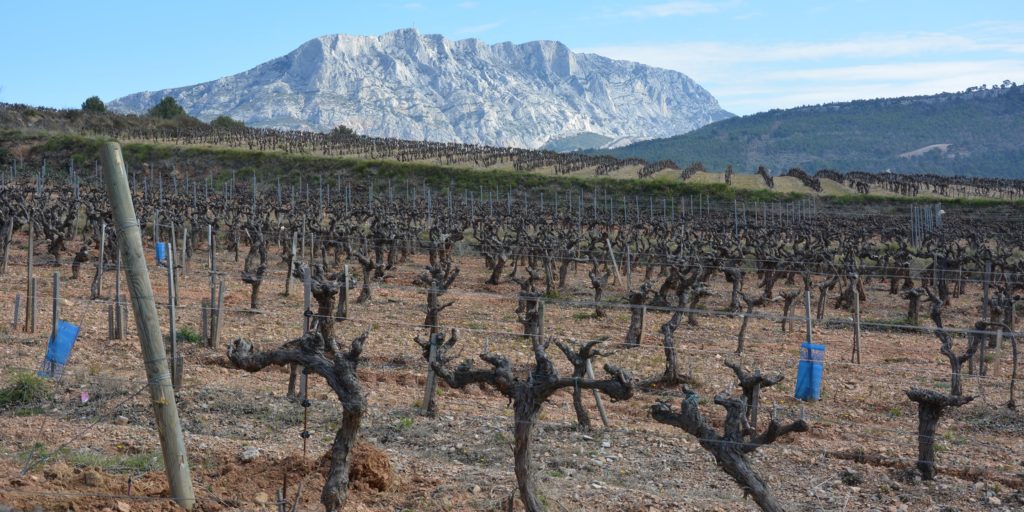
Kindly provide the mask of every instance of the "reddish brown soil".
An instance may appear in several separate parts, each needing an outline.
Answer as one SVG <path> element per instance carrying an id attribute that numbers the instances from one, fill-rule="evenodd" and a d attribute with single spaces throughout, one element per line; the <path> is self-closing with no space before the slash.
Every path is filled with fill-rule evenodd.
<path id="1" fill-rule="evenodd" d="M 783 334 L 773 319 L 751 319 L 743 358 L 733 355 L 739 318 L 701 317 L 699 326 L 678 328 L 682 368 L 696 377 L 704 414 L 720 426 L 723 412 L 709 397 L 734 385 L 734 377 L 721 363 L 728 358 L 787 376 L 783 383 L 763 394 L 763 409 L 790 420 L 803 413 L 812 426 L 809 433 L 789 437 L 752 455 L 755 466 L 789 510 L 1007 510 L 1023 507 L 1024 422 L 1006 407 L 1010 368 L 1009 349 L 995 355 L 988 379 L 966 378 L 965 391 L 979 399 L 943 418 L 939 428 L 938 480 L 922 484 L 908 470 L 916 459 L 916 409 L 902 392 L 913 385 L 948 390 L 948 366 L 933 334 L 864 330 L 862 365 L 848 364 L 852 335 L 848 328 L 815 326 L 815 339 L 829 347 L 821 402 L 803 404 L 791 398 L 802 328 Z M 440 390 L 436 418 L 417 415 L 426 368 L 412 337 L 421 333 L 423 292 L 411 285 L 425 261 L 420 255 L 400 266 L 368 305 L 350 305 L 351 318 L 336 329 L 343 342 L 371 328 L 360 373 L 370 404 L 354 466 L 357 476 L 347 510 L 492 510 L 502 508 L 515 489 L 511 452 L 511 413 L 504 398 L 489 389 Z M 82 279 L 63 282 L 62 318 L 83 327 L 64 380 L 51 387 L 52 398 L 0 413 L 0 505 L 29 510 L 172 510 L 159 462 L 137 463 L 159 453 L 134 324 L 127 340 L 107 341 L 106 302 L 87 300 L 92 268 L 83 268 Z M 269 349 L 302 333 L 302 289 L 294 282 L 290 297 L 283 297 L 284 267 L 274 266 L 263 284 L 261 312 L 248 312 L 248 287 L 238 279 L 238 264 L 222 253 L 218 265 L 227 271 L 228 293 L 221 348 L 180 343 L 186 362 L 184 385 L 178 399 L 200 510 L 277 510 L 272 502 L 287 476 L 289 498 L 302 486 L 300 510 L 317 510 L 323 480 L 314 463 L 327 451 L 340 420 L 340 404 L 321 379 L 310 378 L 309 445 L 305 463 L 302 454 L 302 407 L 284 397 L 288 371 L 282 369 L 250 374 L 232 369 L 223 356 L 226 342 L 241 336 Z M 603 430 L 594 409 L 595 432 L 578 432 L 568 392 L 559 394 L 544 409 L 537 429 L 534 461 L 540 490 L 550 510 L 754 510 L 754 506 L 689 435 L 651 421 L 647 410 L 658 398 L 678 402 L 680 393 L 670 389 L 607 405 L 612 427 Z M 472 358 L 485 347 L 508 355 L 519 369 L 532 361 L 525 339 L 504 333 L 522 332 L 514 316 L 516 284 L 488 286 L 480 258 L 458 258 L 463 271 L 448 299 L 457 302 L 441 316 L 446 324 L 460 328 L 463 354 Z M 658 329 L 668 316 L 651 312 L 641 348 L 616 347 L 625 333 L 628 310 L 611 308 L 606 319 L 587 318 L 588 309 L 571 303 L 591 299 L 583 266 L 545 310 L 548 334 L 584 340 L 607 335 L 615 353 L 606 359 L 643 377 L 659 374 L 663 363 Z M 13 331 L 0 338 L 0 385 L 7 385 L 19 370 L 34 371 L 43 357 L 50 313 L 43 299 L 36 334 Z M 199 301 L 209 294 L 204 258 L 197 254 L 182 277 L 178 325 L 199 330 Z M 9 325 L 14 294 L 24 292 L 24 244 L 19 238 L 8 274 L 0 277 L 0 320 Z M 864 320 L 894 321 L 905 316 L 905 302 L 886 293 L 887 283 L 869 283 Z M 948 326 L 967 327 L 976 320 L 979 289 L 971 286 L 945 313 Z M 726 284 L 716 275 L 715 294 L 703 306 L 718 312 L 729 302 Z M 51 267 L 37 266 L 41 297 L 48 297 Z M 152 268 L 156 297 L 166 297 L 166 277 Z M 244 447 L 258 447 L 261 455 L 246 465 L 238 460 Z M 605 293 L 613 301 L 624 294 L 624 282 Z M 105 275 L 104 294 L 112 295 L 114 273 Z M 561 371 L 569 369 L 560 353 L 549 351 Z M 849 318 L 849 313 L 828 309 L 826 317 Z M 774 305 L 760 311 L 779 315 L 782 306 Z"/>

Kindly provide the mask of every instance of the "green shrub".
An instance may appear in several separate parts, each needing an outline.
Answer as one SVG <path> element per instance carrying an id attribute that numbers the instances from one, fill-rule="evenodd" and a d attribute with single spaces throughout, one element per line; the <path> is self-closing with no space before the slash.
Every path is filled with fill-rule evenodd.
<path id="1" fill-rule="evenodd" d="M 38 402 L 46 397 L 48 388 L 46 380 L 31 373 L 19 373 L 14 378 L 12 384 L 0 390 L 0 407 L 4 408 Z"/>
<path id="2" fill-rule="evenodd" d="M 202 339 L 200 335 L 192 327 L 184 326 L 179 328 L 177 332 L 177 339 L 185 342 L 192 343 L 201 343 Z"/>

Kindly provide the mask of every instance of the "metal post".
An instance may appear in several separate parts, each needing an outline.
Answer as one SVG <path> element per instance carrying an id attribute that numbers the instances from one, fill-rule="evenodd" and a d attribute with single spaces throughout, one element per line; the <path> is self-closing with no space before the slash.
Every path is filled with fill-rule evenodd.
<path id="1" fill-rule="evenodd" d="M 813 338 L 812 337 L 812 329 L 813 327 L 811 313 L 811 292 L 808 288 L 805 292 L 805 312 L 806 334 L 806 342 L 811 343 Z"/>
<path id="2" fill-rule="evenodd" d="M 191 511 L 196 503 L 186 451 L 161 336 L 157 312 L 145 259 L 140 230 L 127 180 L 120 145 L 112 142 L 104 145 L 101 155 L 104 172 L 104 180 L 118 230 L 121 251 L 126 261 L 131 298 L 143 355 L 168 480 L 172 497 L 179 506 Z"/>

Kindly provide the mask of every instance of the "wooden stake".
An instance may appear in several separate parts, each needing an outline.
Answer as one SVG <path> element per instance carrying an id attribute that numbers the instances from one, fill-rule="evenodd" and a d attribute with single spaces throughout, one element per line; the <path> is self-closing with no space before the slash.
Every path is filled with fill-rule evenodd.
<path id="1" fill-rule="evenodd" d="M 219 336 L 223 315 L 223 305 L 226 286 L 224 279 L 221 279 L 219 283 L 219 288 L 217 298 L 217 302 L 213 317 L 213 333 L 211 339 L 211 348 L 217 348 L 219 341 Z"/>
<path id="2" fill-rule="evenodd" d="M 609 423 L 600 393 L 595 389 L 592 390 L 594 396 L 600 417 L 605 428 L 609 428 Z M 595 377 L 591 360 L 589 357 L 586 361 L 586 374 L 587 378 L 593 380 Z"/>
<path id="3" fill-rule="evenodd" d="M 34 241 L 34 224 L 31 219 L 30 213 L 29 226 L 29 231 L 27 255 L 26 312 L 24 331 L 31 333 L 34 332 L 34 322 L 32 312 L 34 308 L 33 300 L 35 296 L 33 286 Z"/>
<path id="4" fill-rule="evenodd" d="M 60 275 L 59 271 L 53 273 L 53 282 L 52 297 L 53 301 L 52 306 L 51 333 L 52 338 L 55 339 L 57 331 L 58 323 L 60 316 Z"/>
<path id="5" fill-rule="evenodd" d="M 178 354 L 176 324 L 176 297 L 174 269 L 174 250 L 167 250 L 167 257 L 168 299 L 169 321 L 169 333 L 171 356 L 171 365 L 172 385 L 175 390 L 180 389 L 180 377 L 181 373 L 178 367 Z"/>
<path id="6" fill-rule="evenodd" d="M 859 304 L 860 300 L 858 285 L 859 276 L 853 283 L 853 296 L 854 316 L 853 315 L 854 326 L 853 324 L 854 332 L 853 351 L 851 357 L 851 363 L 860 364 L 861 346 L 861 335 L 860 312 L 860 308 Z"/>
<path id="7" fill-rule="evenodd" d="M 19 323 L 19 319 L 22 295 L 17 293 L 14 304 L 13 319 L 11 326 L 11 330 L 14 331 L 17 327 Z"/>
<path id="8" fill-rule="evenodd" d="M 196 503 L 188 460 L 178 416 L 176 403 L 161 337 L 158 315 L 146 263 L 139 225 L 128 184 L 120 147 L 117 143 L 105 143 L 101 155 L 104 171 L 104 180 L 118 231 L 121 251 L 126 261 L 129 287 L 149 385 L 171 496 L 178 505 L 192 511 Z"/>

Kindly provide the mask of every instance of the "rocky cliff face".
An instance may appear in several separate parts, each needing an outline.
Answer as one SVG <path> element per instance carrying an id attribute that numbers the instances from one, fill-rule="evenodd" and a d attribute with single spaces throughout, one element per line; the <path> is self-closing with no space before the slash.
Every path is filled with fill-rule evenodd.
<path id="1" fill-rule="evenodd" d="M 732 115 L 720 108 L 715 97 L 682 73 L 594 55 L 574 53 L 561 43 L 550 41 L 489 45 L 475 39 L 453 41 L 438 35 L 422 35 L 412 28 L 375 36 L 332 35 L 313 39 L 292 52 L 243 73 L 192 86 L 132 94 L 108 103 L 108 107 L 121 112 L 142 113 L 165 96 L 173 96 L 190 114 L 207 121 L 223 114 L 257 127 L 326 131 L 342 123 L 360 134 L 418 140 L 445 141 L 536 148 L 551 140 L 589 131 L 609 137 L 655 138 L 681 134 Z"/>

